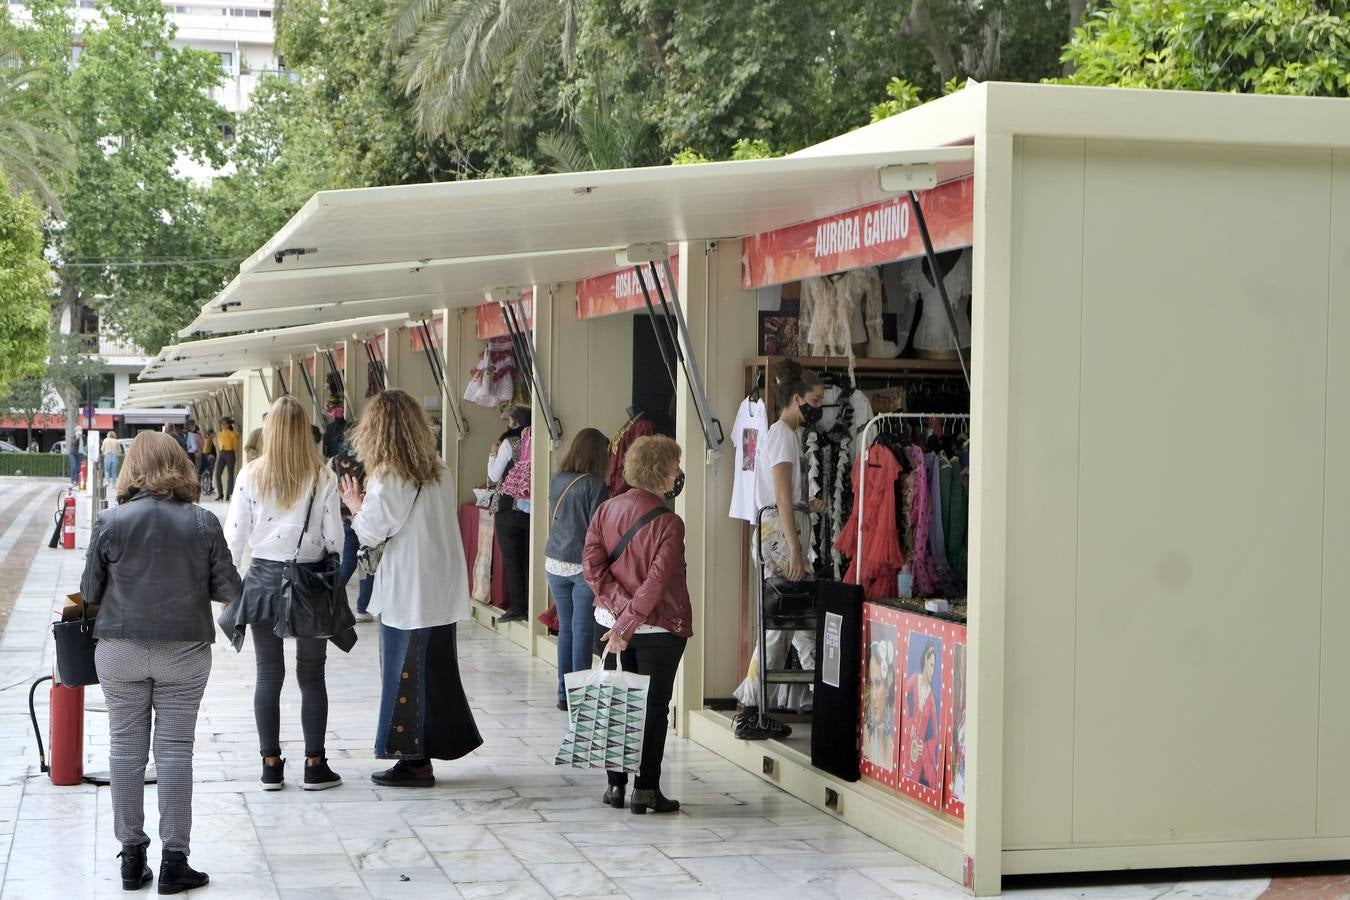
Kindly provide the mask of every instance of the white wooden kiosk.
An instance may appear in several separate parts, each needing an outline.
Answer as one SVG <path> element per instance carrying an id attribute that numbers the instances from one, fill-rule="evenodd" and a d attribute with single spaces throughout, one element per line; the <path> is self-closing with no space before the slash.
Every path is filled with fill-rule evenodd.
<path id="1" fill-rule="evenodd" d="M 787 746 L 735 743 L 724 717 L 703 710 L 703 697 L 726 696 L 739 674 L 726 637 L 737 629 L 740 527 L 725 517 L 730 486 L 728 454 L 701 465 L 703 434 L 682 389 L 679 428 L 690 482 L 677 508 L 689 523 L 689 577 L 697 615 L 678 695 L 680 731 L 822 808 L 833 790 L 837 815 L 984 895 L 998 892 L 1003 874 L 1332 859 L 1350 857 L 1350 625 L 1350 270 L 1350 102 L 992 84 L 970 89 L 783 160 L 376 189 L 318 195 L 242 269 L 226 310 L 213 300 L 200 319 L 219 331 L 246 314 L 338 304 L 377 313 L 474 306 L 496 285 L 536 285 L 535 339 L 542 373 L 566 432 L 591 423 L 590 399 L 618 372 L 569 305 L 573 283 L 614 267 L 614 252 L 639 241 L 677 244 L 682 300 L 715 415 L 728 422 L 742 393 L 742 360 L 753 353 L 755 299 L 740 283 L 740 237 L 884 200 L 879 171 L 896 166 L 937 166 L 940 180 L 963 166 L 974 175 L 973 427 L 968 808 L 963 827 L 864 784 L 846 784 L 816 771 Z M 544 608 L 541 517 L 536 517 L 532 612 Z M 534 472 L 542 480 L 555 450 L 537 440 Z M 537 625 L 524 643 L 551 659 Z"/>

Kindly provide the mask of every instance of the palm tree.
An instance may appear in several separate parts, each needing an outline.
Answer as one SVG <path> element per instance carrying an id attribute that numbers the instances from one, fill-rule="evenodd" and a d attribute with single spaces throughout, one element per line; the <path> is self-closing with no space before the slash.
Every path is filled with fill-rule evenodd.
<path id="1" fill-rule="evenodd" d="M 0 65 L 0 168 L 16 192 L 33 192 L 48 209 L 59 216 L 60 204 L 55 191 L 65 183 L 75 164 L 75 152 L 68 121 L 52 99 L 53 79 L 45 72 L 36 68 Z"/>
<path id="2" fill-rule="evenodd" d="M 390 35 L 388 45 L 401 86 L 414 98 L 414 122 L 420 133 L 429 137 L 446 135 L 462 122 L 500 77 L 506 85 L 505 107 L 508 120 L 536 100 L 546 55 L 560 51 L 566 64 L 571 65 L 575 50 L 580 0 L 392 0 L 389 9 Z"/>
<path id="3" fill-rule="evenodd" d="M 640 97 L 624 96 L 614 103 L 602 94 L 581 103 L 574 116 L 575 131 L 555 131 L 541 135 L 538 140 L 538 150 L 556 172 L 570 172 L 637 167 L 658 164 L 663 157 L 656 127 L 643 116 L 643 104 Z"/>

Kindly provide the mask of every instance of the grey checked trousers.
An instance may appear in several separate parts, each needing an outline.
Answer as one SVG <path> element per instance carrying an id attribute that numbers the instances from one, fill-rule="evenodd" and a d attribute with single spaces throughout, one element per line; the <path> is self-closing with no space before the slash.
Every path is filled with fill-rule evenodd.
<path id="1" fill-rule="evenodd" d="M 96 666 L 107 705 L 110 725 L 110 775 L 115 834 L 120 844 L 136 846 L 150 843 L 144 831 L 144 775 L 151 746 L 151 716 L 154 712 L 153 748 L 156 762 L 162 850 L 188 853 L 192 823 L 193 755 L 195 724 L 212 663 L 210 643 L 101 639 L 96 646 Z"/>

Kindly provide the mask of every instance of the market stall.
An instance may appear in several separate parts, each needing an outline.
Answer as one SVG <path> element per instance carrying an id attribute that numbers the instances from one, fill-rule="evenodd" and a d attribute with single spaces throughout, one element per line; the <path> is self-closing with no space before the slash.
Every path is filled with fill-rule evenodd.
<path id="1" fill-rule="evenodd" d="M 1333 464 L 1350 452 L 1347 287 L 1350 283 L 1350 121 L 1340 101 L 985 84 L 783 159 L 322 193 L 250 260 L 194 325 L 221 328 L 284 311 L 470 309 L 504 285 L 534 288 L 533 356 L 548 396 L 532 399 L 568 436 L 589 423 L 615 429 L 634 391 L 633 323 L 578 315 L 582 284 L 677 254 L 667 286 L 685 321 L 679 349 L 698 369 L 676 366 L 675 434 L 685 449 L 687 560 L 696 621 L 677 689 L 680 732 L 983 895 L 998 892 L 1003 874 L 1345 858 L 1350 841 L 1350 778 L 1339 763 L 1350 751 L 1350 662 L 1338 651 L 1350 565 L 1338 550 L 1350 537 L 1350 479 Z M 837 275 L 881 285 L 880 338 L 869 332 L 848 376 L 855 392 L 889 374 L 905 395 L 897 414 L 924 414 L 900 430 L 898 445 L 936 455 L 939 498 L 965 496 L 965 542 L 940 547 L 952 576 L 964 560 L 964 589 L 903 590 L 900 570 L 865 570 L 860 629 L 845 648 L 857 662 L 857 726 L 836 735 L 857 753 L 860 781 L 826 772 L 793 740 L 737 741 L 726 703 L 745 674 L 746 523 L 732 517 L 737 447 L 720 439 L 709 419 L 728 428 L 785 334 L 808 281 Z M 1254 488 L 1256 430 L 1274 411 L 1281 434 L 1307 455 L 1269 490 Z M 920 311 L 904 334 L 902 299 L 916 295 L 940 313 L 931 333 L 957 335 L 950 346 L 924 346 Z M 542 552 L 548 526 L 533 519 L 531 615 L 544 610 Z M 554 464 L 552 441 L 534 442 L 535 494 Z M 848 371 L 847 353 L 809 351 L 832 372 Z M 549 659 L 541 626 L 529 626 L 526 644 Z M 1252 778 L 1278 758 L 1280 778 Z M 849 434 L 869 456 L 877 442 Z M 960 385 L 925 395 L 921 384 Z M 863 290 L 862 327 L 873 317 Z"/>

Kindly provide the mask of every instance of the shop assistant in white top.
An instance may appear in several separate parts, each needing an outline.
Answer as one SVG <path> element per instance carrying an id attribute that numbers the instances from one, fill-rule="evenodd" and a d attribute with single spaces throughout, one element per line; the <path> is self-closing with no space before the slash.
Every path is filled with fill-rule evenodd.
<path id="1" fill-rule="evenodd" d="M 756 503 L 759 508 L 777 505 L 777 498 L 773 472 L 775 466 L 784 463 L 791 463 L 791 499 L 794 504 L 803 503 L 800 439 L 797 432 L 780 419 L 771 426 L 765 435 L 760 438 L 755 469 Z"/>
<path id="2" fill-rule="evenodd" d="M 360 509 L 350 522 L 362 545 L 374 548 L 387 540 L 374 582 L 369 612 L 393 628 L 408 630 L 440 626 L 468 619 L 471 615 L 467 568 L 456 512 L 454 480 L 449 471 L 442 468 L 438 482 L 424 485 L 419 496 L 415 485 L 395 475 L 367 476 L 366 491 Z"/>
<path id="3" fill-rule="evenodd" d="M 302 500 L 289 509 L 279 508 L 274 497 L 260 497 L 255 480 L 256 467 L 250 463 L 240 474 L 225 525 L 226 539 L 236 566 L 242 565 L 245 550 L 251 548 L 252 558 L 286 562 L 294 558 L 302 562 L 317 562 L 326 552 L 341 553 L 344 541 L 337 478 L 329 468 L 320 468 L 309 527 L 300 539 L 313 487 L 306 489 Z"/>

